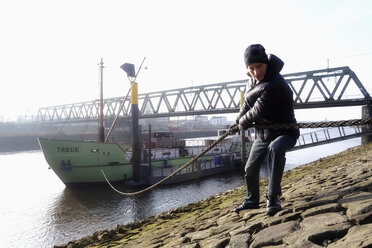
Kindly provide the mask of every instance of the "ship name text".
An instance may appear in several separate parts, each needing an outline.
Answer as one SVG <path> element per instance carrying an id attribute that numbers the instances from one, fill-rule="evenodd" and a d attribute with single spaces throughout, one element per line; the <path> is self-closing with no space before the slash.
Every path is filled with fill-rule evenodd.
<path id="1" fill-rule="evenodd" d="M 79 152 L 79 147 L 57 147 L 57 151 L 60 152 Z"/>

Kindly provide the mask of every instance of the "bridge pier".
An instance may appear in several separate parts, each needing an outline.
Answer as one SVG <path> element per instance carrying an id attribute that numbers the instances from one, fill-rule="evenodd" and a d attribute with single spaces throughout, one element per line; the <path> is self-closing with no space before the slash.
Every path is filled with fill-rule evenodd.
<path id="1" fill-rule="evenodd" d="M 364 106 L 362 106 L 362 118 L 367 118 L 372 117 L 372 104 L 368 104 Z M 362 135 L 361 143 L 364 144 L 371 143 L 372 141 L 372 135 L 364 135 L 363 137 Z M 362 128 L 363 131 L 372 130 L 372 125 L 367 125 L 363 127 Z"/>

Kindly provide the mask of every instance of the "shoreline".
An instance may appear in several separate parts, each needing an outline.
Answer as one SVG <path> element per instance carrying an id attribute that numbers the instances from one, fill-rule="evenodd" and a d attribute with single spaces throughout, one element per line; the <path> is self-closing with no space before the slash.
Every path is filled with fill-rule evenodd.
<path id="1" fill-rule="evenodd" d="M 219 194 L 200 201 L 125 225 L 118 225 L 115 229 L 96 231 L 93 235 L 61 245 L 53 246 L 58 248 L 93 247 L 257 247 L 276 245 L 275 247 L 330 247 L 366 247 L 372 244 L 372 238 L 369 234 L 372 227 L 372 144 L 366 144 L 349 149 L 345 151 L 293 169 L 284 173 L 282 183 L 283 195 L 281 200 L 283 209 L 272 217 L 266 216 L 265 201 L 264 197 L 267 189 L 268 179 L 261 180 L 260 185 L 261 196 L 260 209 L 247 211 L 242 211 L 239 216 L 232 210 L 243 201 L 246 188 L 242 187 Z"/>

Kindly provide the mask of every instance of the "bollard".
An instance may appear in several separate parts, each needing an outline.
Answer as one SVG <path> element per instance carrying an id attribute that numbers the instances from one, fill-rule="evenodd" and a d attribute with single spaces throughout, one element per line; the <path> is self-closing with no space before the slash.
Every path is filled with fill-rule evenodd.
<path id="1" fill-rule="evenodd" d="M 367 118 L 372 117 L 372 104 L 368 104 L 364 106 L 362 106 L 362 118 Z M 362 136 L 361 143 L 362 144 L 366 144 L 372 142 L 372 135 L 364 135 L 366 136 Z M 372 129 L 372 125 L 367 125 L 362 127 L 363 132 L 366 131 L 371 131 Z"/>

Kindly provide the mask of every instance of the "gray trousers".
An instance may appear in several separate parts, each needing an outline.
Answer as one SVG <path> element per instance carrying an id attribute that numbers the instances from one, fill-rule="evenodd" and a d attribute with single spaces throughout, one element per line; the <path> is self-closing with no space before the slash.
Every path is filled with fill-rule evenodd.
<path id="1" fill-rule="evenodd" d="M 245 180 L 247 193 L 245 201 L 248 203 L 259 203 L 259 176 L 260 168 L 267 155 L 267 164 L 269 175 L 269 181 L 268 196 L 279 196 L 282 194 L 281 189 L 281 182 L 286 160 L 285 153 L 296 144 L 296 139 L 287 135 L 283 135 L 270 142 L 264 142 L 257 138 L 253 143 L 248 160 L 245 167 Z"/>

